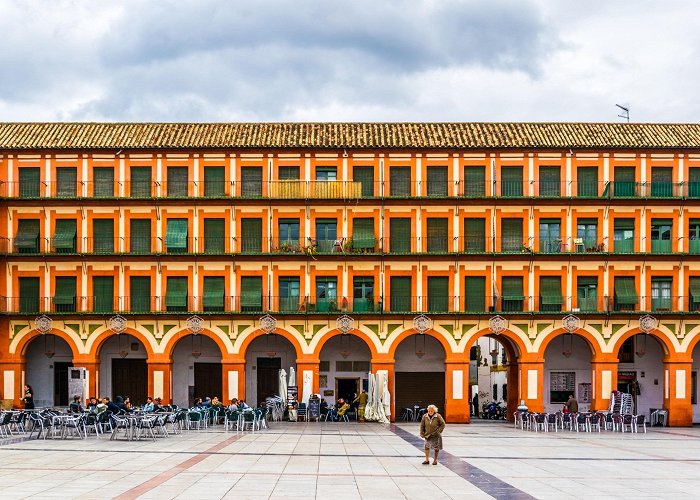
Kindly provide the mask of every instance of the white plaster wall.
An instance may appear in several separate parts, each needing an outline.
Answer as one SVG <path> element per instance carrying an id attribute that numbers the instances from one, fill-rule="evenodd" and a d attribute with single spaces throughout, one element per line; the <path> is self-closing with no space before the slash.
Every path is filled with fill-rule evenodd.
<path id="1" fill-rule="evenodd" d="M 692 353 L 693 362 L 692 363 L 692 371 L 700 373 L 700 349 L 697 344 Z M 692 423 L 700 423 L 700 404 L 692 404 Z"/>
<path id="2" fill-rule="evenodd" d="M 428 335 L 412 335 L 403 340 L 396 349 L 395 356 L 395 372 L 445 372 L 445 353 L 443 348 L 439 341 Z M 426 352 L 421 358 L 416 355 L 416 350 Z"/>
<path id="3" fill-rule="evenodd" d="M 550 404 L 550 375 L 552 371 L 575 371 L 575 396 L 579 402 L 579 411 L 586 411 L 590 410 L 590 403 L 583 403 L 578 393 L 579 383 L 592 383 L 591 368 L 591 351 L 587 342 L 581 337 L 573 335 L 571 344 L 568 337 L 560 336 L 552 340 L 545 351 L 544 382 L 543 392 L 545 411 L 550 412 L 562 410 L 562 403 Z M 571 348 L 572 354 L 568 358 L 562 354 L 565 349 Z"/>
<path id="4" fill-rule="evenodd" d="M 173 402 L 180 407 L 189 407 L 188 392 L 188 387 L 194 384 L 194 363 L 221 363 L 221 353 L 217 344 L 211 338 L 201 335 L 188 335 L 177 342 L 173 350 L 173 357 L 172 376 L 173 386 L 172 390 L 173 398 Z M 192 354 L 194 348 L 202 354 L 196 359 Z M 223 395 L 199 395 L 195 394 L 195 397 L 218 396 L 220 400 Z"/>
<path id="5" fill-rule="evenodd" d="M 342 372 L 336 371 L 336 361 L 371 361 L 371 352 L 369 348 L 362 339 L 353 335 L 338 335 L 327 342 L 322 349 L 320 355 L 320 361 L 330 361 L 330 371 L 319 373 L 327 376 L 327 387 L 320 387 L 321 396 L 331 405 L 335 403 L 335 396 L 323 396 L 324 390 L 335 390 L 335 381 L 337 377 L 344 378 L 360 378 L 360 388 L 368 377 L 368 373 L 364 372 Z M 346 358 L 340 353 L 344 351 L 350 352 Z"/>
<path id="6" fill-rule="evenodd" d="M 118 352 L 122 349 L 129 351 L 128 355 L 128 359 L 147 359 L 147 354 L 146 349 L 140 341 L 136 337 L 127 334 L 115 335 L 105 341 L 100 350 L 99 387 L 99 397 L 107 396 L 113 399 L 112 388 L 112 359 L 122 357 Z M 131 347 L 133 343 L 137 343 L 138 347 L 137 351 L 132 351 Z"/>
<path id="7" fill-rule="evenodd" d="M 68 344 L 62 338 L 52 335 L 47 335 L 48 347 L 56 352 L 52 358 L 47 358 L 45 354 L 45 340 L 44 336 L 40 336 L 32 340 L 26 350 L 26 370 L 25 383 L 32 386 L 34 393 L 34 402 L 36 407 L 50 406 L 54 406 L 54 362 L 72 362 L 72 353 Z"/>
<path id="8" fill-rule="evenodd" d="M 646 353 L 643 357 L 635 356 L 635 363 L 620 363 L 618 366 L 618 372 L 625 371 L 636 371 L 641 394 L 638 398 L 637 409 L 637 414 L 644 414 L 650 416 L 649 408 L 663 408 L 663 402 L 664 377 L 663 368 L 663 350 L 658 341 L 651 336 L 646 336 Z M 635 340 L 636 344 L 635 350 L 640 350 L 643 346 L 643 335 L 638 335 Z"/>
<path id="9" fill-rule="evenodd" d="M 257 406 L 257 358 L 265 358 L 269 356 L 267 352 L 273 352 L 277 353 L 273 357 L 280 357 L 282 368 L 287 372 L 288 376 L 290 367 L 296 368 L 296 352 L 293 345 L 285 338 L 276 334 L 272 334 L 259 337 L 251 342 L 246 351 L 246 365 L 245 369 L 246 377 L 245 381 L 246 391 L 246 403 L 252 406 Z M 297 373 L 297 384 L 301 386 L 301 374 Z"/>

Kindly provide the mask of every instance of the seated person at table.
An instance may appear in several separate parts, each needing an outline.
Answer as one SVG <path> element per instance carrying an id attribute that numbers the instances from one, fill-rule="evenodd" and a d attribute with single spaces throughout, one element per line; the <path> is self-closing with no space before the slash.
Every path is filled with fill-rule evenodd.
<path id="1" fill-rule="evenodd" d="M 327 401 L 325 399 L 321 399 L 319 408 L 321 416 L 327 414 L 329 410 Z"/>
<path id="2" fill-rule="evenodd" d="M 223 404 L 219 401 L 218 397 L 215 396 L 211 401 L 211 407 L 220 408 L 218 407 L 223 407 Z"/>
<path id="3" fill-rule="evenodd" d="M 202 408 L 204 407 L 202 398 L 196 398 L 194 403 L 193 408 Z"/>
<path id="4" fill-rule="evenodd" d="M 102 398 L 96 405 L 95 410 L 98 414 L 103 412 L 108 409 L 108 404 L 107 406 L 108 399 L 106 398 Z"/>
<path id="5" fill-rule="evenodd" d="M 116 402 L 112 401 L 111 401 L 109 397 L 105 397 L 103 400 L 107 407 L 106 409 L 112 412 L 112 414 L 121 414 L 125 413 L 122 409 Z"/>
<path id="6" fill-rule="evenodd" d="M 250 409 L 250 406 L 243 400 L 239 400 L 238 405 L 240 410 L 243 410 Z"/>
<path id="7" fill-rule="evenodd" d="M 131 412 L 134 411 L 134 408 L 131 402 L 129 397 L 127 396 L 124 400 L 124 405 L 125 409 L 127 412 Z"/>
<path id="8" fill-rule="evenodd" d="M 212 401 L 210 397 L 206 397 L 202 403 L 202 407 L 207 408 L 211 407 L 212 405 Z"/>
<path id="9" fill-rule="evenodd" d="M 143 411 L 148 412 L 153 412 L 155 409 L 155 405 L 152 397 L 147 397 L 147 401 L 143 408 Z"/>
<path id="10" fill-rule="evenodd" d="M 86 408 L 87 409 L 92 412 L 96 412 L 97 403 L 97 399 L 94 397 L 90 397 L 89 401 Z"/>
<path id="11" fill-rule="evenodd" d="M 237 411 L 239 407 L 238 404 L 238 400 L 237 398 L 233 398 L 231 401 L 231 403 L 228 408 L 229 410 L 233 411 Z"/>
<path id="12" fill-rule="evenodd" d="M 338 408 L 336 414 L 336 418 L 338 419 L 342 418 L 345 414 L 350 408 L 350 405 L 343 399 L 345 398 L 340 398 L 338 401 Z"/>
<path id="13" fill-rule="evenodd" d="M 73 397 L 73 400 L 69 405 L 68 411 L 71 413 L 80 413 L 83 411 L 83 407 L 81 403 L 81 398 L 78 394 Z"/>

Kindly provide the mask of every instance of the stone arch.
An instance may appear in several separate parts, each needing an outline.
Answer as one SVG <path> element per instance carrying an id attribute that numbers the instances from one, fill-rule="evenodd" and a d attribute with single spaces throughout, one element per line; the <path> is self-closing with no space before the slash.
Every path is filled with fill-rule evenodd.
<path id="1" fill-rule="evenodd" d="M 111 338 L 118 335 L 107 328 L 100 334 L 89 339 L 88 346 L 90 355 L 94 360 L 99 361 L 100 355 L 100 351 L 104 343 Z M 137 329 L 130 328 L 126 328 L 122 334 L 127 334 L 132 336 L 139 340 L 144 346 L 148 358 L 153 358 L 155 351 L 152 342 L 153 339 L 145 335 Z"/>
<path id="2" fill-rule="evenodd" d="M 371 336 L 359 329 L 354 329 L 346 334 L 353 335 L 363 340 L 369 349 L 372 357 L 375 358 L 379 355 L 379 349 L 374 340 Z M 317 340 L 313 352 L 314 358 L 319 358 L 324 345 L 332 338 L 342 334 L 345 334 L 338 329 L 332 329 Z M 378 338 L 376 338 L 377 342 Z"/>
<path id="3" fill-rule="evenodd" d="M 240 357 L 245 358 L 246 352 L 250 344 L 256 339 L 268 335 L 268 333 L 262 329 L 257 329 L 252 332 L 237 340 L 234 344 L 234 352 Z M 278 327 L 274 331 L 269 333 L 270 334 L 277 334 L 289 341 L 293 346 L 299 359 L 304 356 L 304 351 L 300 339 L 292 333 L 284 329 Z"/>
<path id="4" fill-rule="evenodd" d="M 390 358 L 395 358 L 396 351 L 401 342 L 413 335 L 420 335 L 420 333 L 413 328 L 411 328 L 391 336 L 385 341 L 389 348 L 388 354 Z M 436 339 L 444 349 L 446 358 L 452 355 L 459 354 L 456 352 L 456 346 L 450 343 L 446 336 L 433 329 L 426 330 L 424 334 Z"/>
<path id="5" fill-rule="evenodd" d="M 484 329 L 480 330 L 468 337 L 463 341 L 466 352 L 462 351 L 468 358 L 469 354 L 467 348 L 471 346 L 482 336 L 489 336 L 496 339 L 505 338 L 509 341 L 514 353 L 517 357 L 529 352 L 524 341 L 520 336 L 508 329 L 505 330 L 496 336 L 488 327 Z"/>
<path id="6" fill-rule="evenodd" d="M 23 358 L 25 355 L 28 345 L 35 339 L 44 335 L 33 328 L 32 330 L 20 336 L 13 339 L 14 348 L 9 350 Z M 74 359 L 81 355 L 78 342 L 82 343 L 77 334 L 73 335 L 57 328 L 53 328 L 47 334 L 55 335 L 65 341 L 69 345 Z"/>
<path id="7" fill-rule="evenodd" d="M 170 332 L 162 338 L 163 354 L 168 358 L 172 358 L 173 351 L 178 343 L 185 338 L 194 334 L 187 329 L 181 329 L 177 331 Z M 220 335 L 208 329 L 204 328 L 198 335 L 201 335 L 210 339 L 216 344 L 220 351 L 222 359 L 231 354 L 230 353 L 227 345 Z"/>
<path id="8" fill-rule="evenodd" d="M 647 334 L 652 336 L 659 342 L 666 357 L 679 353 L 672 340 L 662 333 L 657 330 L 654 331 Z M 610 339 L 610 343 L 613 354 L 617 354 L 625 340 L 637 334 L 646 334 L 638 328 L 633 328 L 614 336 Z"/>
<path id="9" fill-rule="evenodd" d="M 599 338 L 583 328 L 582 328 L 570 334 L 583 338 L 586 342 L 591 350 L 592 359 L 598 358 L 604 353 Z M 564 328 L 559 328 L 553 330 L 541 338 L 538 337 L 534 344 L 538 352 L 543 356 L 550 343 L 556 338 L 568 333 Z"/>

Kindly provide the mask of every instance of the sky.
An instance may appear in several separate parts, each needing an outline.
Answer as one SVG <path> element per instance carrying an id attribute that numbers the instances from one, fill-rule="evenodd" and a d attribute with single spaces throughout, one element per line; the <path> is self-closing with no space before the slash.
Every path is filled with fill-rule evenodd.
<path id="1" fill-rule="evenodd" d="M 433 1 L 373 0 L 234 0 L 118 0 L 0 0 L 0 121 L 194 121 L 198 122 L 289 121 L 619 121 L 617 103 L 628 107 L 633 122 L 698 122 L 700 101 L 697 97 L 700 80 L 700 2 L 669 0 L 437 0 Z"/>

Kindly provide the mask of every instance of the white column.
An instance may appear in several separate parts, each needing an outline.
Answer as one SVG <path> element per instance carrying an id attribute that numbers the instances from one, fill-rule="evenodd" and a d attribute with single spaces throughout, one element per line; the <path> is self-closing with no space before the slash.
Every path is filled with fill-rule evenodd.
<path id="1" fill-rule="evenodd" d="M 204 190 L 203 185 L 200 185 L 200 154 L 193 154 L 193 193 L 195 197 L 204 196 Z"/>
<path id="2" fill-rule="evenodd" d="M 422 155 L 417 153 L 416 158 L 416 168 L 415 177 L 416 185 L 415 183 L 416 189 L 416 196 L 422 196 L 424 192 L 422 184 Z"/>
<path id="3" fill-rule="evenodd" d="M 526 181 L 528 185 L 527 190 L 523 190 L 531 196 L 535 196 L 535 187 L 533 183 L 534 175 L 534 154 L 529 152 L 528 157 L 528 171 Z"/>
<path id="4" fill-rule="evenodd" d="M 88 173 L 88 159 L 87 154 L 82 154 L 82 182 L 78 188 L 78 192 L 82 193 L 83 198 L 89 196 Z"/>
<path id="5" fill-rule="evenodd" d="M 125 159 L 123 154 L 118 157 L 118 170 L 117 174 L 118 178 L 118 196 L 123 197 L 127 196 L 126 183 L 126 178 Z"/>
<path id="6" fill-rule="evenodd" d="M 157 185 L 156 192 L 156 196 L 159 197 L 163 196 L 166 191 L 164 190 L 162 184 L 163 176 L 162 168 L 163 170 L 163 163 L 162 154 L 157 154 L 156 170 L 155 177 Z"/>
<path id="7" fill-rule="evenodd" d="M 574 188 L 572 184 L 573 173 L 572 164 L 572 158 L 571 153 L 566 154 L 565 173 L 565 195 L 571 197 L 574 193 Z"/>
<path id="8" fill-rule="evenodd" d="M 459 155 L 454 153 L 453 158 L 453 175 L 452 192 L 454 197 L 459 196 L 459 182 L 460 178 L 459 163 Z"/>

